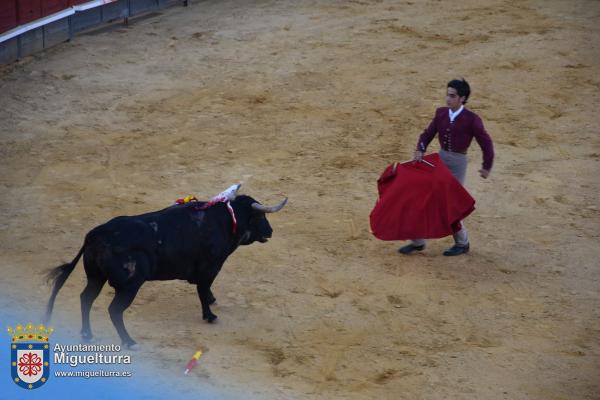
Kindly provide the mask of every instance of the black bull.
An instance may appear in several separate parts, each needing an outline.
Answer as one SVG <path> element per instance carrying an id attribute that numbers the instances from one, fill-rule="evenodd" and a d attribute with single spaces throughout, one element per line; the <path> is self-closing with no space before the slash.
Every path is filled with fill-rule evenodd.
<path id="1" fill-rule="evenodd" d="M 89 341 L 93 337 L 90 325 L 89 315 L 92 304 L 107 281 L 115 290 L 115 295 L 108 309 L 110 317 L 124 345 L 131 347 L 136 344 L 127 332 L 123 320 L 123 313 L 131 304 L 144 281 L 182 279 L 196 285 L 202 308 L 203 319 L 212 322 L 218 317 L 211 312 L 210 306 L 215 300 L 210 288 L 226 259 L 241 245 L 248 245 L 256 241 L 264 243 L 272 236 L 272 229 L 264 213 L 280 211 L 288 199 L 275 206 L 264 206 L 248 196 L 242 195 L 231 201 L 237 223 L 234 228 L 233 219 L 225 203 L 217 203 L 203 210 L 201 201 L 172 206 L 159 211 L 133 216 L 118 217 L 93 229 L 86 235 L 82 248 L 72 262 L 60 266 L 51 270 L 48 277 L 53 283 L 52 293 L 47 306 L 46 321 L 49 321 L 57 294 L 83 254 L 87 285 L 81 294 L 82 329 L 81 333 L 84 340 Z"/>

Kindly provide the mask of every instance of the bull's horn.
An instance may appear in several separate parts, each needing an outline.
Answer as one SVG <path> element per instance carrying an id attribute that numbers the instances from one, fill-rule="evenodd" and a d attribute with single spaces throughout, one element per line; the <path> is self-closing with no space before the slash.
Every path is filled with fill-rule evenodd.
<path id="1" fill-rule="evenodd" d="M 287 196 L 283 201 L 278 204 L 274 206 L 266 206 L 255 202 L 251 205 L 253 209 L 264 213 L 272 213 L 276 212 L 280 210 L 284 207 L 288 200 Z"/>

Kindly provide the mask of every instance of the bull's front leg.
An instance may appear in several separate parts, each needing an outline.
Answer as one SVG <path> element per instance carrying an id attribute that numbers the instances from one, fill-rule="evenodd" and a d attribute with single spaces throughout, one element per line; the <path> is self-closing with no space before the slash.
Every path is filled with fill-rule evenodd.
<path id="1" fill-rule="evenodd" d="M 216 299 L 213 294 L 211 289 L 209 287 L 209 298 L 208 296 L 209 305 L 213 305 L 216 301 Z"/>
<path id="2" fill-rule="evenodd" d="M 203 281 L 197 284 L 197 291 L 201 302 L 202 310 L 203 320 L 206 320 L 210 323 L 217 319 L 217 315 L 211 312 L 210 306 L 214 301 L 214 297 L 210 289 L 210 282 L 206 281 Z"/>

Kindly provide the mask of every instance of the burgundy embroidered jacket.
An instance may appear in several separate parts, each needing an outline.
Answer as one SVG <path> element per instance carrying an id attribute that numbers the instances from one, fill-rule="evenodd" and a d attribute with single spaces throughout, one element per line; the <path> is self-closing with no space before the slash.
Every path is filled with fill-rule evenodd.
<path id="1" fill-rule="evenodd" d="M 455 152 L 466 153 L 474 137 L 482 150 L 483 156 L 483 169 L 491 170 L 493 164 L 494 154 L 492 139 L 485 129 L 481 118 L 473 112 L 465 108 L 455 119 L 453 123 L 450 122 L 448 107 L 441 107 L 436 110 L 435 115 L 429 126 L 421 134 L 416 148 L 424 152 L 437 133 L 441 148 L 445 150 Z"/>

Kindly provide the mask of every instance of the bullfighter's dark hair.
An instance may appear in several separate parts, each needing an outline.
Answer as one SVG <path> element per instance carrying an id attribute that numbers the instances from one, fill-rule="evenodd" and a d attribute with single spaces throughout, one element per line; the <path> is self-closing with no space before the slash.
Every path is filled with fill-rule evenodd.
<path id="1" fill-rule="evenodd" d="M 471 92 L 470 87 L 467 81 L 463 78 L 459 79 L 455 79 L 448 82 L 447 87 L 450 88 L 454 88 L 459 96 L 460 97 L 465 97 L 463 104 L 466 104 Z"/>

